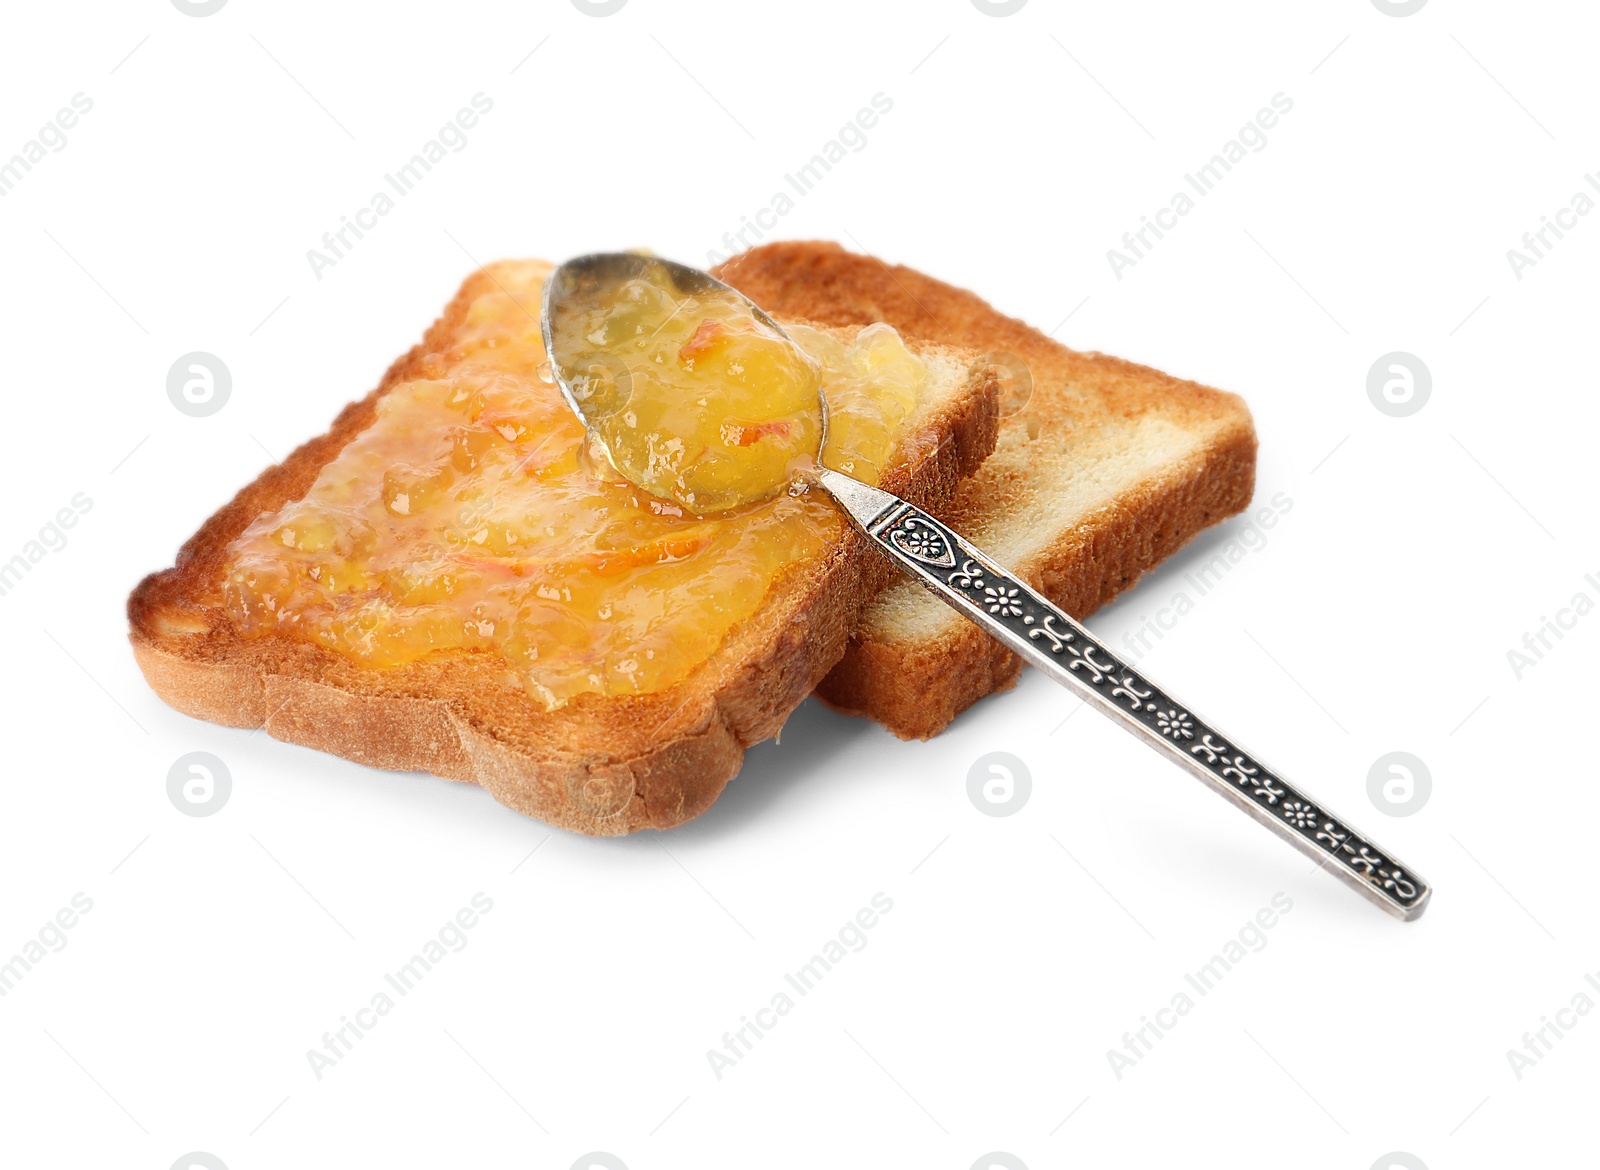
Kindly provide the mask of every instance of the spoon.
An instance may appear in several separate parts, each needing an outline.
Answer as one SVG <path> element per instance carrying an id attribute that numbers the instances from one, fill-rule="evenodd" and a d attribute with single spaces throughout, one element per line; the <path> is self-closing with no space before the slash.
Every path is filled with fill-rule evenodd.
<path id="1" fill-rule="evenodd" d="M 822 488 L 867 540 L 906 573 L 1033 666 L 1099 709 L 1388 913 L 1406 922 L 1421 916 L 1432 890 L 1421 878 L 1199 716 L 1121 660 L 1060 608 L 933 517 L 893 494 L 821 465 L 827 437 L 827 407 L 814 366 L 770 317 L 741 293 L 703 271 L 658 258 L 628 253 L 604 253 L 569 260 L 545 284 L 541 324 L 552 371 L 564 397 L 620 473 L 647 492 L 684 502 L 696 469 L 678 462 L 670 482 L 663 480 L 661 450 L 640 451 L 639 427 L 618 425 L 621 404 L 650 396 L 634 394 L 636 380 L 659 377 L 648 363 L 633 371 L 618 352 L 628 337 L 609 338 L 593 312 L 649 286 L 680 298 L 671 315 L 703 313 L 735 322 L 756 345 L 788 349 L 799 359 L 774 376 L 779 409 L 793 407 L 783 423 L 785 441 L 807 458 L 780 458 L 792 452 L 780 450 L 752 472 L 738 503 L 754 503 L 794 488 L 796 481 Z M 740 401 L 736 384 L 728 401 L 694 400 L 697 409 L 762 407 L 761 401 Z M 747 397 L 761 388 L 744 386 Z"/>

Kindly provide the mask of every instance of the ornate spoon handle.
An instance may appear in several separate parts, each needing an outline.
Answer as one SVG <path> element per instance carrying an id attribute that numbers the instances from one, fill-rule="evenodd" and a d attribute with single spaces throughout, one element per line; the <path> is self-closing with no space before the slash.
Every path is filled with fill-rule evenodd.
<path id="1" fill-rule="evenodd" d="M 1344 822 L 1291 786 L 1272 770 L 1112 654 L 1076 621 L 934 518 L 893 495 L 828 469 L 816 477 L 866 536 L 906 572 L 1033 665 L 1121 723 L 1174 762 L 1184 765 L 1217 791 L 1389 913 L 1407 922 L 1420 916 L 1431 894 L 1430 886 Z"/>

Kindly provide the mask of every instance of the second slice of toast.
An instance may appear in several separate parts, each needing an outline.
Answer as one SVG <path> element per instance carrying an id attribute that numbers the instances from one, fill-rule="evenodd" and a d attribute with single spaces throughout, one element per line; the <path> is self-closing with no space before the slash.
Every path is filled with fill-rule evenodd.
<path id="1" fill-rule="evenodd" d="M 1257 441 L 1249 412 L 1239 397 L 1106 355 L 1073 351 L 967 292 L 912 270 L 848 252 L 832 243 L 784 242 L 758 247 L 727 260 L 715 273 L 769 310 L 839 326 L 886 322 L 905 334 L 973 348 L 1002 368 L 1015 367 L 1017 398 L 1002 421 L 996 450 L 939 516 L 1080 620 L 1114 597 L 1205 528 L 1247 507 L 1253 491 Z M 903 578 L 878 595 L 861 619 L 844 657 L 819 685 L 818 695 L 837 709 L 875 719 L 903 738 L 932 737 L 980 697 L 1015 685 L 1021 660 L 925 590 Z"/>

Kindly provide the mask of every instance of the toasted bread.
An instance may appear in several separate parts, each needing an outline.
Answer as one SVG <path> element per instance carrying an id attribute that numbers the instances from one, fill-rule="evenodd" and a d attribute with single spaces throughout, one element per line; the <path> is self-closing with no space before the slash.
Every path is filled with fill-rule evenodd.
<path id="1" fill-rule="evenodd" d="M 774 580 L 753 616 L 734 627 L 708 659 L 668 690 L 639 695 L 587 694 L 550 708 L 506 680 L 505 665 L 486 652 L 436 652 L 407 665 L 374 669 L 306 639 L 280 635 L 245 637 L 219 599 L 230 545 L 255 519 L 305 495 L 325 465 L 377 418 L 377 402 L 395 386 L 421 376 L 426 355 L 448 352 L 465 327 L 470 305 L 503 284 L 493 265 L 470 277 L 419 346 L 393 364 L 375 391 L 341 411 L 330 430 L 264 472 L 211 517 L 180 550 L 174 567 L 146 577 L 127 603 L 134 653 L 151 687 L 170 705 L 187 714 L 229 726 L 262 728 L 275 737 L 385 769 L 421 770 L 482 785 L 504 804 L 551 824 L 589 834 L 608 835 L 678 825 L 708 808 L 740 766 L 745 747 L 772 736 L 840 657 L 862 608 L 891 578 L 889 564 L 844 524 L 820 558 L 794 566 Z M 929 383 L 882 477 L 883 485 L 927 507 L 942 508 L 994 447 L 998 416 L 998 378 L 967 350 L 921 340 L 911 347 L 930 367 Z M 536 286 L 525 302 L 538 305 Z"/>
<path id="2" fill-rule="evenodd" d="M 772 312 L 841 326 L 886 322 L 904 334 L 977 349 L 1005 366 L 1019 359 L 1031 377 L 1031 395 L 1003 418 L 995 452 L 938 515 L 1079 619 L 1105 604 L 1206 527 L 1248 506 L 1253 490 L 1257 441 L 1248 409 L 1239 397 L 1105 355 L 1073 351 L 971 294 L 911 270 L 845 251 L 831 243 L 785 242 L 756 247 L 725 262 L 716 273 Z M 845 656 L 818 687 L 818 695 L 835 709 L 876 719 L 902 738 L 930 738 L 982 696 L 1015 685 L 1021 660 L 920 587 L 904 578 L 876 596 L 856 628 Z"/>

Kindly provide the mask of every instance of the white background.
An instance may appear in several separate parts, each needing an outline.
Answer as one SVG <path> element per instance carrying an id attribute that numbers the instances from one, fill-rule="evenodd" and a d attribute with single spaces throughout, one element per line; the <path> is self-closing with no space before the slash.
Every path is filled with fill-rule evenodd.
<path id="1" fill-rule="evenodd" d="M 965 0 L 769 5 L 641 0 L 599 19 L 562 0 L 427 6 L 238 0 L 201 19 L 160 0 L 10 7 L 0 102 L 0 159 L 82 91 L 94 108 L 0 203 L 7 416 L 2 561 L 80 492 L 93 509 L 0 603 L 10 761 L 0 793 L 0 960 L 82 892 L 94 907 L 0 1002 L 0 1164 L 166 1168 L 197 1149 L 229 1166 L 568 1166 L 596 1149 L 630 1167 L 968 1166 L 991 1150 L 1024 1164 L 1369 1167 L 1396 1150 L 1431 1168 L 1578 1163 L 1593 1102 L 1600 1015 L 1587 1016 L 1518 1080 L 1506 1056 L 1600 972 L 1592 892 L 1596 615 L 1587 616 L 1519 680 L 1506 654 L 1600 573 L 1590 478 L 1597 421 L 1592 343 L 1600 217 L 1592 214 L 1518 281 L 1505 254 L 1598 171 L 1591 7 L 1438 0 L 1401 19 L 1364 0 L 1216 5 L 1033 3 L 997 19 Z M 671 833 L 595 841 L 547 831 L 463 784 L 386 772 L 176 715 L 145 687 L 125 643 L 124 596 L 235 490 L 369 389 L 481 260 L 640 245 L 699 264 L 877 92 L 894 108 L 773 233 L 838 240 L 982 292 L 1070 345 L 1123 355 L 1246 395 L 1261 436 L 1258 506 L 1284 492 L 1291 512 L 1140 664 L 1428 877 L 1438 892 L 1420 923 L 1391 921 L 1110 724 L 1037 676 L 921 745 L 807 704 L 701 820 Z M 495 102 L 468 140 L 320 280 L 305 256 L 478 91 Z M 494 907 L 443 964 L 319 1081 L 305 1057 L 479 890 Z M 1138 265 L 1115 278 L 1105 255 L 1280 91 L 1294 111 Z M 719 1081 L 705 1057 L 880 890 L 894 905 L 853 953 Z M 1266 941 L 1119 1080 L 1106 1057 L 1279 891 L 1294 902 Z M 1186 589 L 1183 575 L 1242 526 L 1233 520 L 1090 623 L 1114 644 Z M 166 398 L 167 368 L 192 349 L 218 354 L 233 372 L 232 399 L 212 418 L 185 417 Z M 226 761 L 234 792 L 213 817 L 180 816 L 165 794 L 168 767 L 195 749 Z M 1026 761 L 1034 791 L 1016 816 L 982 816 L 965 795 L 968 768 L 996 749 Z M 1368 367 L 1398 349 L 1432 369 L 1433 397 L 1411 418 L 1386 417 L 1366 397 Z M 1393 820 L 1367 798 L 1368 767 L 1394 749 L 1427 762 L 1433 796 L 1415 816 Z"/>

